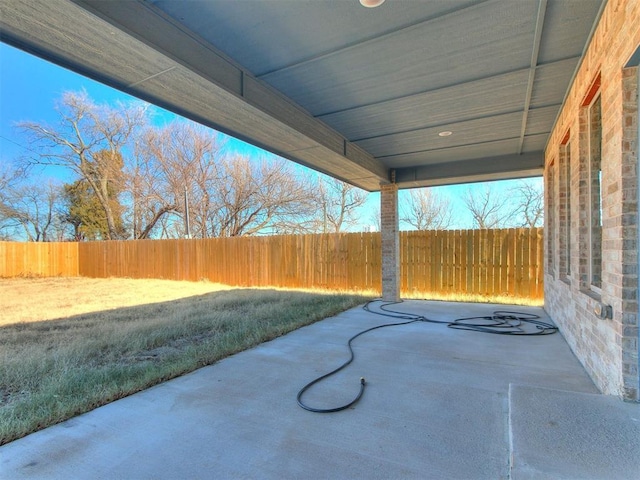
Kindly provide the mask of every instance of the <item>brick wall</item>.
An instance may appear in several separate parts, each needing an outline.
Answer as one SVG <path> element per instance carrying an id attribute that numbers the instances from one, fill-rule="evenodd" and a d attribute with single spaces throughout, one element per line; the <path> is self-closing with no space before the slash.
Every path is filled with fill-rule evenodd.
<path id="1" fill-rule="evenodd" d="M 624 68 L 640 44 L 640 0 L 609 0 L 547 144 L 545 175 L 547 179 L 553 178 L 553 191 L 547 191 L 547 204 L 555 209 L 553 215 L 547 215 L 545 229 L 553 234 L 547 246 L 549 268 L 545 276 L 545 308 L 558 325 L 573 350 L 603 393 L 620 396 L 629 401 L 639 401 L 638 348 L 638 106 L 637 98 L 638 67 Z M 593 140 L 590 135 L 594 128 L 588 111 L 595 95 L 601 98 L 601 178 L 597 181 L 591 174 Z M 600 319 L 593 312 L 599 303 L 612 306 L 613 319 Z M 598 183 L 602 193 L 601 212 L 590 208 L 594 200 L 594 182 Z M 601 283 L 600 288 L 592 262 L 601 251 Z M 601 214 L 601 243 L 591 224 Z M 570 180 L 563 185 L 564 171 L 569 162 Z"/>
<path id="2" fill-rule="evenodd" d="M 624 69 L 622 79 L 622 120 L 623 128 L 621 145 L 620 196 L 622 200 L 620 207 L 616 212 L 616 227 L 621 237 L 619 257 L 620 266 L 617 285 L 618 302 L 621 314 L 620 323 L 620 335 L 622 351 L 622 368 L 623 394 L 630 399 L 640 400 L 639 352 L 638 307 L 638 273 L 639 261 L 638 252 L 639 240 L 638 236 L 639 218 L 638 199 L 639 185 L 638 162 L 640 158 L 639 145 L 639 134 L 638 87 L 640 83 L 640 67 Z"/>

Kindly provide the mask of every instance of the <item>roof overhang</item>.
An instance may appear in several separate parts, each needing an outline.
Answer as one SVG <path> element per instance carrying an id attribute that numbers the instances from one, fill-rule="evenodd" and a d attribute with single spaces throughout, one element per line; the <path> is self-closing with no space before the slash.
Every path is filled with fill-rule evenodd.
<path id="1" fill-rule="evenodd" d="M 171 0 L 50 0 L 42 1 L 6 0 L 0 3 L 0 40 L 208 126 L 287 158 L 373 192 L 380 184 L 395 180 L 401 188 L 538 175 L 542 173 L 544 145 L 604 1 L 504 0 L 435 0 L 431 2 L 387 2 L 378 9 L 363 9 L 356 0 L 339 2 L 307 1 L 186 2 Z M 452 136 L 439 137 L 441 131 L 453 131 Z"/>

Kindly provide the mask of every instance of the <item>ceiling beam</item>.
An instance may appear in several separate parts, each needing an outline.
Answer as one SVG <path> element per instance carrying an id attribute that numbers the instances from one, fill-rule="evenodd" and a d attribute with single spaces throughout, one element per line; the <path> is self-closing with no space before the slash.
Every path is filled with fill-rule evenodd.
<path id="1" fill-rule="evenodd" d="M 547 0 L 539 0 L 538 10 L 534 34 L 534 38 L 531 58 L 529 71 L 529 75 L 524 107 L 519 145 L 518 150 L 518 154 L 522 153 L 527 126 L 528 118 L 537 67 L 540 47 L 547 5 Z"/>
<path id="2" fill-rule="evenodd" d="M 392 171 L 392 179 L 395 174 L 395 182 L 401 188 L 406 188 L 445 185 L 495 180 L 510 179 L 537 176 L 542 174 L 544 166 L 544 152 L 541 151 L 519 155 L 509 155 L 454 162 L 403 168 Z"/>

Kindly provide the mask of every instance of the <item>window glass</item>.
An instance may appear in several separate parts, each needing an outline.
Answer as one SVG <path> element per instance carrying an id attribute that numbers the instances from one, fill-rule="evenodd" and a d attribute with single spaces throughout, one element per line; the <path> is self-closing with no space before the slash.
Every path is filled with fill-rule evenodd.
<path id="1" fill-rule="evenodd" d="M 602 286 L 602 181 L 601 158 L 602 134 L 601 111 L 601 98 L 599 94 L 593 101 L 589 109 L 589 188 L 590 210 L 589 214 L 590 226 L 590 280 L 591 286 L 600 289 Z"/>

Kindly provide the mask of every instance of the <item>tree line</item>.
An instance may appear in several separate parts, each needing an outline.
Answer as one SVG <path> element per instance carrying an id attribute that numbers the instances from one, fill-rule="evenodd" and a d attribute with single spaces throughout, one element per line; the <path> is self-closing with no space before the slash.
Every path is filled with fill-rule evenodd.
<path id="1" fill-rule="evenodd" d="M 153 125 L 149 105 L 142 102 L 112 105 L 95 103 L 85 92 L 65 92 L 57 103 L 58 121 L 53 125 L 35 122 L 20 122 L 17 127 L 28 144 L 28 154 L 10 163 L 0 163 L 0 240 L 22 239 L 40 241 L 226 237 L 248 235 L 340 232 L 362 224 L 362 208 L 368 198 L 366 192 L 346 183 L 310 171 L 278 157 L 252 158 L 229 151 L 221 134 L 180 118 L 162 126 Z M 469 189 L 465 202 L 479 228 L 497 228 L 516 215 L 529 224 L 519 226 L 539 226 L 542 215 L 542 193 L 524 182 L 517 193 L 501 199 L 486 188 L 484 193 Z M 444 229 L 450 227 L 453 214 L 449 201 L 428 189 L 412 190 L 401 210 L 401 218 L 406 224 L 418 229 Z M 38 173 L 54 169 L 62 170 L 68 182 L 40 181 Z M 369 223 L 379 225 L 379 216 L 375 212 Z M 506 208 L 508 198 L 518 197 L 519 201 Z"/>

